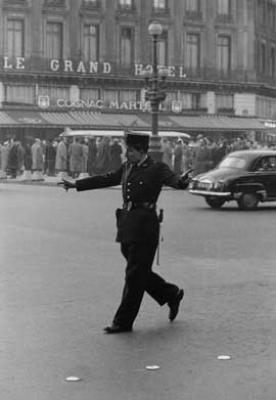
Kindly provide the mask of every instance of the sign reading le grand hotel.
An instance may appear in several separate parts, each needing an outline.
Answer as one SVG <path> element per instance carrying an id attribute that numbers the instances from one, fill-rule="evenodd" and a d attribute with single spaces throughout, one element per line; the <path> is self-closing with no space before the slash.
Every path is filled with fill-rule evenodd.
<path id="1" fill-rule="evenodd" d="M 81 60 L 77 62 L 67 59 L 61 60 L 53 59 L 49 60 L 48 69 L 52 72 L 58 72 L 86 74 L 113 74 L 111 63 L 107 62 L 88 61 L 86 62 Z M 8 56 L 2 57 L 1 64 L 1 70 L 24 70 L 29 69 L 24 57 L 17 57 L 11 60 Z M 166 68 L 168 73 L 168 77 L 186 78 L 186 74 L 184 72 L 184 66 L 168 66 Z M 152 65 L 145 65 L 138 63 L 134 65 L 134 75 L 140 76 L 147 72 L 152 73 Z M 164 68 L 164 66 L 160 66 L 157 68 Z"/>
<path id="2" fill-rule="evenodd" d="M 46 69 L 42 71 L 44 72 L 72 74 L 89 75 L 110 75 L 114 74 L 113 67 L 110 62 L 82 61 L 75 61 L 68 59 L 61 60 L 57 59 L 52 59 L 47 62 Z M 119 104 L 118 101 L 111 101 L 108 107 L 102 99 L 90 100 L 86 101 L 82 100 L 72 101 L 60 98 L 55 100 L 57 107 L 66 108 L 90 108 L 100 110 L 107 108 L 126 110 L 133 110 L 150 111 L 150 103 L 143 100 L 139 101 L 133 101 L 123 102 Z M 30 60 L 23 57 L 17 57 L 12 59 L 4 55 L 0 61 L 0 70 L 9 71 L 29 71 L 34 67 L 31 67 Z M 186 77 L 183 66 L 168 66 L 166 68 L 168 77 L 175 77 L 185 79 Z M 134 64 L 133 75 L 142 77 L 145 73 L 152 73 L 152 64 L 145 65 L 139 63 Z M 175 100 L 171 100 L 166 106 L 174 112 L 181 112 L 182 108 L 182 102 Z M 42 108 L 46 108 L 50 106 L 50 98 L 46 95 L 40 95 L 38 98 L 38 106 Z M 160 111 L 163 110 L 162 104 L 160 104 Z M 165 66 L 157 66 L 161 70 Z"/>

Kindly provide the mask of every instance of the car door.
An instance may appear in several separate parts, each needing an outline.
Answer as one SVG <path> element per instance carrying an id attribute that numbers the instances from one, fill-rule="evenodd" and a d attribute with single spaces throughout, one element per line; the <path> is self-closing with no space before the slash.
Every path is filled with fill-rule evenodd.
<path id="1" fill-rule="evenodd" d="M 267 195 L 270 198 L 276 198 L 276 156 L 263 156 L 258 162 L 255 169 L 256 175 L 257 180 L 264 185 L 265 189 L 266 189 Z"/>

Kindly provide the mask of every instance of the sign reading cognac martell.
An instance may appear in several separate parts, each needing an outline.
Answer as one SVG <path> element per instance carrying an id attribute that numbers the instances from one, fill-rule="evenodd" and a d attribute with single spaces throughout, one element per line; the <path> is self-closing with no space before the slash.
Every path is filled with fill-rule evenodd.
<path id="1" fill-rule="evenodd" d="M 85 61 L 81 60 L 77 62 L 69 59 L 60 60 L 56 59 L 50 59 L 48 66 L 48 70 L 52 72 L 61 73 L 93 74 L 110 74 L 114 73 L 112 63 L 104 61 L 105 62 L 91 61 Z M 20 57 L 10 58 L 5 56 L 5 57 L 0 58 L 0 69 L 7 71 L 16 70 L 21 71 L 30 69 L 30 59 L 25 59 L 24 57 Z M 167 66 L 166 69 L 169 77 L 187 78 L 183 66 Z M 145 73 L 152 73 L 152 64 L 145 65 L 137 62 L 134 66 L 134 75 L 141 76 Z M 165 67 L 163 66 L 158 66 L 159 70 Z"/>

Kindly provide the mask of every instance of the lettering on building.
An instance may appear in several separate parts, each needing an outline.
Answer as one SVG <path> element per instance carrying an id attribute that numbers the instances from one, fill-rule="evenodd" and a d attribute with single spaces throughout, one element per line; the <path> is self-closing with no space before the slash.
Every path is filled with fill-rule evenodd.
<path id="1" fill-rule="evenodd" d="M 60 60 L 58 59 L 50 59 L 47 68 L 47 72 L 86 75 L 93 75 L 102 74 L 106 75 L 115 73 L 114 69 L 117 68 L 113 64 L 107 61 L 101 62 L 91 60 L 87 61 L 80 60 L 78 61 L 67 59 Z M 5 56 L 0 58 L 0 71 L 15 71 L 30 70 L 31 59 L 26 59 L 23 57 L 18 57 L 12 58 Z M 184 79 L 187 77 L 183 66 L 167 66 L 159 65 L 158 68 L 160 71 L 166 67 L 167 73 L 169 78 L 180 78 Z M 147 65 L 139 63 L 134 64 L 133 73 L 136 76 L 142 76 L 146 73 L 152 73 L 153 67 L 149 64 Z M 46 72 L 44 69 L 42 72 Z"/>

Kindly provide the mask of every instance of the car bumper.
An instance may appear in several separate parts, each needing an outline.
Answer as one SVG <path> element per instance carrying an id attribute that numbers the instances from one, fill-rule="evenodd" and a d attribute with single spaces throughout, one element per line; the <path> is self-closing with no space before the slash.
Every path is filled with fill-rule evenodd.
<path id="1" fill-rule="evenodd" d="M 227 198 L 231 198 L 231 192 L 220 192 L 210 191 L 202 190 L 190 189 L 189 192 L 190 193 L 194 195 L 206 196 L 219 197 Z"/>

